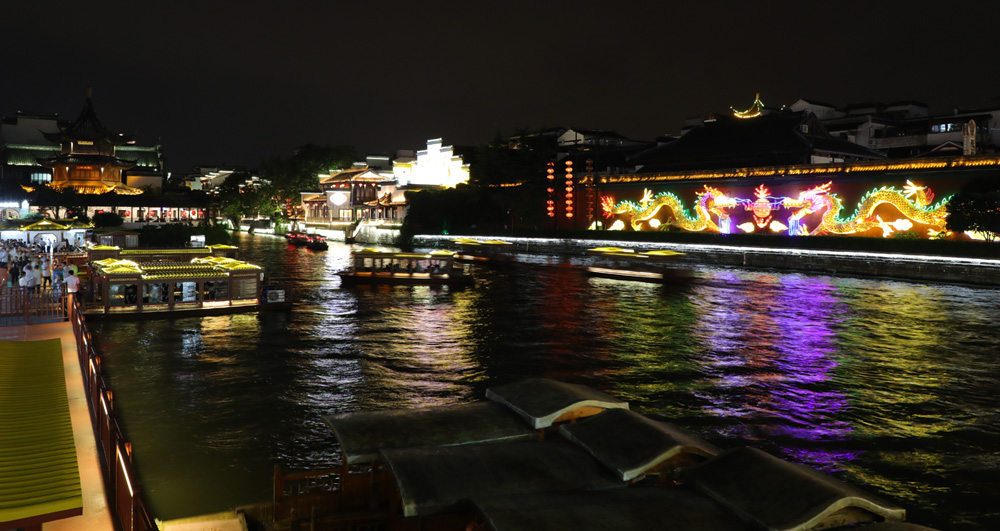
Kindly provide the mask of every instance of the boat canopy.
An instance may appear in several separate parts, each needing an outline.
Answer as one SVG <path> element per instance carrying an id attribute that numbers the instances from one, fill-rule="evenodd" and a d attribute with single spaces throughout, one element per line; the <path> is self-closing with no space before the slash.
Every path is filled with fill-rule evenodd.
<path id="1" fill-rule="evenodd" d="M 491 531 L 552 531 L 598 529 L 605 531 L 661 530 L 682 531 L 747 531 L 747 524 L 706 495 L 679 488 L 636 488 L 516 495 L 474 500 L 478 515 Z"/>
<path id="2" fill-rule="evenodd" d="M 396 483 L 405 517 L 420 516 L 466 509 L 470 499 L 486 499 L 516 493 L 533 493 L 620 488 L 627 486 L 581 448 L 566 440 L 542 441 L 537 440 L 454 446 L 388 449 L 382 451 L 382 460 L 390 468 Z"/>
<path id="3" fill-rule="evenodd" d="M 715 456 L 721 452 L 718 448 L 670 424 L 657 421 L 632 411 L 623 409 L 609 409 L 603 413 L 560 428 L 562 434 L 590 452 L 594 457 L 619 475 L 622 481 L 628 481 L 648 474 L 658 469 L 669 468 L 674 465 L 689 466 Z"/>
<path id="4" fill-rule="evenodd" d="M 538 434 L 519 417 L 504 406 L 487 401 L 468 404 L 441 406 L 410 410 L 388 410 L 339 414 L 324 416 L 323 420 L 330 428 L 340 443 L 346 464 L 351 465 L 373 462 L 378 459 L 379 449 L 415 446 L 443 446 L 537 438 Z"/>
<path id="5" fill-rule="evenodd" d="M 843 511 L 848 508 L 856 508 L 875 516 L 877 520 L 900 521 L 905 520 L 905 510 L 851 485 L 839 481 L 812 468 L 782 460 L 755 448 L 744 447 L 731 450 L 701 464 L 682 471 L 681 479 L 763 529 L 794 531 L 833 527 L 825 524 L 824 520 L 830 519 L 843 525 L 865 521 L 843 522 Z"/>
<path id="6" fill-rule="evenodd" d="M 530 378 L 524 380 L 488 389 L 486 393 L 487 398 L 507 406 L 527 420 L 534 428 L 539 429 L 551 426 L 554 422 L 592 415 L 609 408 L 628 408 L 627 402 L 583 385 L 573 384 L 542 378 Z"/>

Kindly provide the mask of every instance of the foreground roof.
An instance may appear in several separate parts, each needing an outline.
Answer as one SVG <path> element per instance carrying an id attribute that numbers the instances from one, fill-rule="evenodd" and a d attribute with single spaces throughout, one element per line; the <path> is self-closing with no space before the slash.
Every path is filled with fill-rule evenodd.
<path id="1" fill-rule="evenodd" d="M 570 529 L 577 531 L 592 530 L 611 531 L 658 530 L 683 531 L 747 531 L 751 527 L 713 500 L 688 489 L 646 488 L 625 488 L 611 490 L 564 492 L 507 496 L 476 500 L 475 504 L 482 519 L 492 531 L 562 531 Z"/>
<path id="2" fill-rule="evenodd" d="M 900 521 L 905 519 L 905 510 L 853 486 L 836 480 L 814 469 L 785 461 L 757 449 L 746 447 L 731 450 L 702 464 L 685 470 L 681 475 L 683 480 L 748 520 L 766 529 L 796 531 L 812 529 L 845 508 L 856 507 L 877 515 L 885 520 Z"/>
<path id="3" fill-rule="evenodd" d="M 648 474 L 652 469 L 677 463 L 690 465 L 721 453 L 718 448 L 667 423 L 656 421 L 638 413 L 623 409 L 609 409 L 603 413 L 574 423 L 561 426 L 560 431 L 565 437 L 583 447 L 599 461 L 617 473 L 622 481 L 628 481 Z"/>
<path id="4" fill-rule="evenodd" d="M 0 437 L 0 529 L 28 527 L 31 522 L 47 521 L 82 514 L 82 490 L 63 367 L 62 344 L 59 338 L 39 341 L 0 341 L 0 423 L 3 427 Z"/>
<path id="5" fill-rule="evenodd" d="M 627 402 L 586 386 L 568 383 L 542 378 L 530 378 L 520 381 L 488 389 L 486 393 L 487 398 L 507 406 L 527 420 L 535 428 L 544 428 L 559 420 L 569 420 L 568 415 L 583 416 L 595 413 L 592 409 L 628 408 Z"/>
<path id="6" fill-rule="evenodd" d="M 413 446 L 446 446 L 494 441 L 502 441 L 534 438 L 538 435 L 520 418 L 504 406 L 490 402 L 435 407 L 412 410 L 389 410 L 341 414 L 324 416 L 323 420 L 330 428 L 341 445 L 344 456 L 349 465 L 376 461 L 380 449 Z"/>
<path id="7" fill-rule="evenodd" d="M 382 451 L 383 461 L 389 466 L 396 481 L 404 513 L 407 517 L 468 509 L 469 499 L 487 499 L 514 493 L 538 493 L 619 488 L 626 485 L 579 447 L 567 441 L 518 441 L 433 448 L 403 448 Z"/>

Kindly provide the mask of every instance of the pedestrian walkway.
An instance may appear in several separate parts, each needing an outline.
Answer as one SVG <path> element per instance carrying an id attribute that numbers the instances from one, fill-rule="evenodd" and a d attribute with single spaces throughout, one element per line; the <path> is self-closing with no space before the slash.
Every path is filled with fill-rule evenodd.
<path id="1" fill-rule="evenodd" d="M 34 341 L 57 338 L 61 340 L 67 392 L 82 489 L 83 514 L 43 524 L 42 531 L 74 531 L 78 530 L 113 531 L 114 527 L 108 505 L 95 437 L 77 353 L 77 344 L 70 321 L 54 323 L 0 327 L 0 340 L 15 341 Z"/>

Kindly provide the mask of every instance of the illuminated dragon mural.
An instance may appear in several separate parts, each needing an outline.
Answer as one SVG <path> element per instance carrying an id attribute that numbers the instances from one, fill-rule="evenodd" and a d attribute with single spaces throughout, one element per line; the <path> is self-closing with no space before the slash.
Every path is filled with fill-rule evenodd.
<path id="1" fill-rule="evenodd" d="M 683 201 L 670 191 L 654 195 L 647 188 L 639 202 L 623 201 L 616 204 L 610 196 L 603 196 L 602 203 L 605 218 L 620 216 L 627 219 L 633 230 L 659 229 L 665 225 L 688 231 L 701 231 L 729 233 L 737 229 L 744 232 L 753 232 L 759 229 L 774 232 L 786 232 L 791 235 L 858 234 L 880 228 L 884 237 L 896 232 L 909 230 L 915 223 L 928 226 L 928 237 L 945 230 L 947 214 L 946 206 L 950 197 L 933 204 L 934 194 L 929 187 L 919 186 L 907 181 L 903 191 L 891 186 L 871 190 L 863 196 L 853 214 L 842 218 L 843 202 L 837 195 L 830 193 L 832 182 L 817 186 L 803 192 L 796 198 L 770 196 L 769 190 L 762 185 L 755 189 L 755 200 L 728 197 L 718 190 L 706 185 L 703 191 L 698 192 L 693 214 L 684 206 Z M 874 212 L 882 204 L 891 205 L 902 217 L 892 220 L 884 220 Z M 733 227 L 732 210 L 741 207 L 752 215 L 752 220 Z M 806 222 L 808 216 L 818 213 L 822 215 L 812 228 Z M 659 220 L 658 214 L 665 208 L 669 210 L 666 223 Z M 785 219 L 775 219 L 783 212 L 788 214 Z M 615 224 L 624 229 L 624 224 Z"/>

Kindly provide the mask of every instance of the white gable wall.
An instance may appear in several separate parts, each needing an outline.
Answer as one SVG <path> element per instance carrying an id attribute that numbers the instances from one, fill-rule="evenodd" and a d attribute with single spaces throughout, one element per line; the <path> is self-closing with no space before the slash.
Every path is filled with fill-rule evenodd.
<path id="1" fill-rule="evenodd" d="M 417 152 L 416 161 L 397 163 L 393 165 L 393 174 L 398 186 L 408 186 L 412 185 L 454 187 L 458 184 L 469 182 L 469 165 L 463 163 L 462 158 L 454 155 L 453 146 L 443 146 L 441 138 L 427 140 L 427 148 Z"/>

